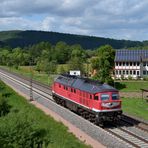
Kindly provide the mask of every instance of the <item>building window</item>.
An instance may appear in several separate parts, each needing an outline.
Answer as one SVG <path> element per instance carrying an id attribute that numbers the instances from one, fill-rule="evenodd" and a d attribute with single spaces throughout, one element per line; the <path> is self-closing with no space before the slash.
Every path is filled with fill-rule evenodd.
<path id="1" fill-rule="evenodd" d="M 137 62 L 137 66 L 141 65 L 139 64 L 141 63 Z"/>
<path id="2" fill-rule="evenodd" d="M 123 75 L 125 75 L 125 70 L 123 70 Z"/>
<path id="3" fill-rule="evenodd" d="M 121 70 L 119 70 L 119 75 L 121 75 Z"/>
<path id="4" fill-rule="evenodd" d="M 144 70 L 143 73 L 143 75 L 146 75 L 147 72 Z"/>
<path id="5" fill-rule="evenodd" d="M 115 65 L 118 66 L 118 62 L 116 62 Z"/>
<path id="6" fill-rule="evenodd" d="M 123 62 L 123 66 L 125 66 L 125 62 Z"/>
<path id="7" fill-rule="evenodd" d="M 133 65 L 136 66 L 136 62 L 134 62 Z"/>
<path id="8" fill-rule="evenodd" d="M 136 75 L 136 71 L 134 69 L 133 74 L 134 75 Z"/>
<path id="9" fill-rule="evenodd" d="M 132 66 L 132 62 L 130 62 L 130 66 Z"/>
<path id="10" fill-rule="evenodd" d="M 137 76 L 141 75 L 140 74 L 139 70 L 138 72 L 137 70 Z"/>
<path id="11" fill-rule="evenodd" d="M 130 63 L 126 62 L 126 66 L 129 66 L 129 64 Z"/>
<path id="12" fill-rule="evenodd" d="M 132 70 L 130 70 L 130 75 L 132 75 Z"/>
<path id="13" fill-rule="evenodd" d="M 122 65 L 120 61 L 119 64 L 120 67 Z"/>
<path id="14" fill-rule="evenodd" d="M 145 63 L 144 61 L 143 66 L 146 66 L 146 62 Z"/>
<path id="15" fill-rule="evenodd" d="M 129 73 L 127 69 L 126 74 L 127 76 Z"/>
<path id="16" fill-rule="evenodd" d="M 116 75 L 118 75 L 118 70 L 116 70 Z"/>

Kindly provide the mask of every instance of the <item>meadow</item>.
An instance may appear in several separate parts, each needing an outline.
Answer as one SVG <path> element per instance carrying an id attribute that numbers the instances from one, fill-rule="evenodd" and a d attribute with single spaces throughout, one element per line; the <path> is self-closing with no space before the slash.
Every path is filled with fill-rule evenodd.
<path id="1" fill-rule="evenodd" d="M 137 98 L 122 98 L 122 106 L 123 112 L 124 112 L 130 115 L 135 116 L 137 117 L 148 121 L 148 103 L 145 99 Z"/>

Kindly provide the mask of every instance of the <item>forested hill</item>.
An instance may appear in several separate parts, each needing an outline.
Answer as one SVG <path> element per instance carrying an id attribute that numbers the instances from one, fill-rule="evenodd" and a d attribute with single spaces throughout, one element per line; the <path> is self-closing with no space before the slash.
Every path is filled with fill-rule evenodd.
<path id="1" fill-rule="evenodd" d="M 85 49 L 94 49 L 102 45 L 109 44 L 114 48 L 117 49 L 133 47 L 138 46 L 142 46 L 143 42 L 138 41 L 122 40 L 118 40 L 106 38 L 89 36 L 77 35 L 61 33 L 54 32 L 36 31 L 1 31 L 0 34 L 0 46 L 6 45 L 11 47 L 14 48 L 19 46 L 22 47 L 35 44 L 44 41 L 48 41 L 53 45 L 60 41 L 63 41 L 70 45 L 75 44 L 79 44 Z"/>
<path id="2" fill-rule="evenodd" d="M 1 47 L 5 46 L 4 42 L 0 41 L 0 47 Z"/>

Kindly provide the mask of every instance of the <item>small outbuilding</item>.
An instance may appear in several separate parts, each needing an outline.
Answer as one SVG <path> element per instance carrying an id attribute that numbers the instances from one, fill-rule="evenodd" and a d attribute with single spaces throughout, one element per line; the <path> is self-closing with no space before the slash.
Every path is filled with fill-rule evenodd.
<path id="1" fill-rule="evenodd" d="M 81 74 L 80 70 L 70 70 L 70 75 L 80 76 Z"/>

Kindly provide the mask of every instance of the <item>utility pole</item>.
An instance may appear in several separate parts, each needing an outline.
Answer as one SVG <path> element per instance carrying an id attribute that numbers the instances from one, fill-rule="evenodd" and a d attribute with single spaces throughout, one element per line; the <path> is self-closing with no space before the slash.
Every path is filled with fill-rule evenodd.
<path id="1" fill-rule="evenodd" d="M 30 97 L 29 101 L 33 101 L 33 85 L 32 87 L 33 76 L 32 63 L 32 57 L 30 60 Z"/>
<path id="2" fill-rule="evenodd" d="M 88 79 L 89 77 L 89 61 L 88 60 L 86 61 L 87 67 L 87 72 L 86 73 Z"/>

